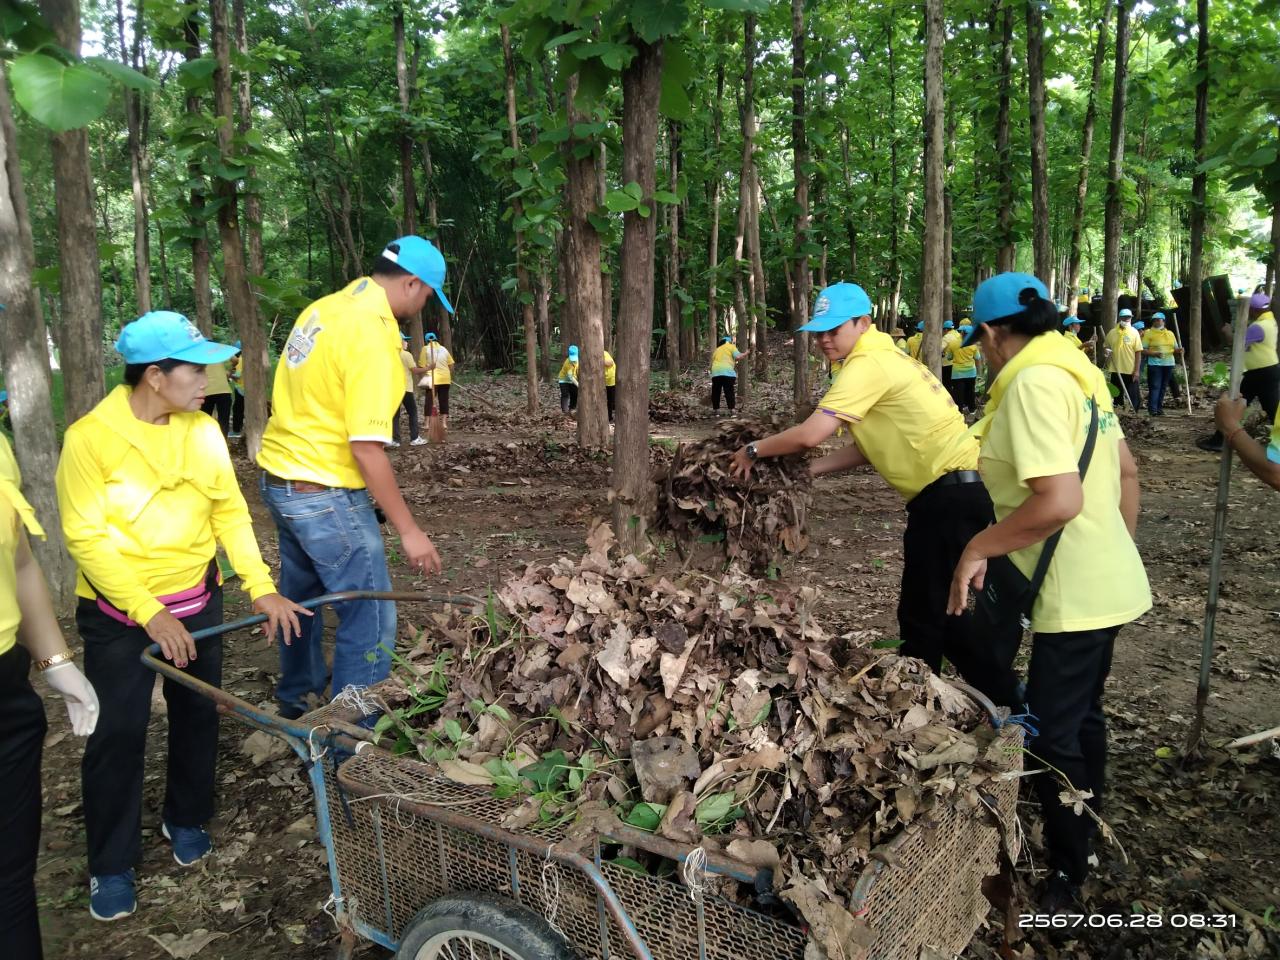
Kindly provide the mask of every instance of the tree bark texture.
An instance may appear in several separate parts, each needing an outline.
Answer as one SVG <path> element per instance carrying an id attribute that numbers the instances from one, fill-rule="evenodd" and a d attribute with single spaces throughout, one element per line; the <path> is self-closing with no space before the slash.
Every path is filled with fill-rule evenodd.
<path id="1" fill-rule="evenodd" d="M 809 241 L 809 160 L 806 133 L 806 29 L 804 15 L 804 0 L 791 0 L 792 52 L 792 134 L 795 218 L 793 234 L 793 245 L 796 256 L 794 267 L 794 285 L 791 310 L 791 324 L 794 331 L 807 321 L 810 283 L 810 266 L 806 248 Z M 807 333 L 793 332 L 793 348 L 794 373 L 793 380 L 793 401 L 797 415 L 807 416 L 812 404 L 809 388 L 809 337 Z"/>
<path id="2" fill-rule="evenodd" d="M 146 189 L 148 176 L 143 133 L 143 101 L 140 91 L 125 89 L 123 93 L 130 160 L 132 198 L 134 214 L 134 256 L 136 309 L 140 315 L 152 311 L 152 296 L 150 268 L 149 223 Z M 123 0 L 116 0 L 117 28 L 122 63 L 136 70 L 141 70 L 141 50 L 144 25 L 144 0 L 136 0 L 132 50 L 126 43 Z"/>
<path id="3" fill-rule="evenodd" d="M 615 532 L 624 552 L 639 553 L 644 543 L 652 486 L 649 479 L 649 424 L 650 342 L 652 334 L 656 216 L 643 217 L 635 210 L 624 213 L 620 265 L 620 305 L 618 317 L 618 398 L 613 470 L 612 513 Z M 622 181 L 639 183 L 645 203 L 654 206 L 660 84 L 663 58 L 661 42 L 652 45 L 636 40 L 636 55 L 623 73 L 623 138 Z"/>
<path id="4" fill-rule="evenodd" d="M 1031 163 L 1034 272 L 1037 277 L 1052 290 L 1054 283 L 1054 273 L 1050 226 L 1049 195 L 1045 114 L 1046 100 L 1044 66 L 1044 23 L 1040 0 L 1025 0 L 1026 5 L 1028 94 L 1031 134 Z"/>
<path id="5" fill-rule="evenodd" d="M 0 59 L 0 303 L 4 303 L 4 336 L 0 346 L 14 438 L 14 451 L 24 478 L 23 490 L 43 526 L 47 539 L 32 538 L 32 547 L 49 584 L 56 608 L 64 614 L 74 601 L 75 569 L 66 551 L 53 479 L 59 452 L 51 399 L 51 379 L 45 327 L 33 280 L 34 249 L 18 154 L 17 134 L 10 103 L 4 62 Z"/>
<path id="6" fill-rule="evenodd" d="M 585 448 L 601 449 L 608 445 L 609 435 L 603 376 L 603 339 L 600 274 L 601 260 L 601 238 L 588 218 L 595 211 L 596 183 L 594 164 L 594 144 L 571 135 L 563 149 L 568 207 L 565 230 L 567 240 L 565 250 L 566 306 L 572 314 L 578 335 L 579 357 L 579 397 L 577 413 L 577 434 L 580 445 Z M 577 78 L 575 74 L 569 82 L 565 97 L 567 121 L 571 129 L 577 124 L 588 123 L 590 118 L 581 112 L 576 104 Z"/>
<path id="7" fill-rule="evenodd" d="M 260 195 L 254 185 L 256 181 L 256 168 L 249 165 L 245 178 L 245 189 L 243 194 L 248 274 L 253 277 L 265 276 L 265 257 L 262 238 L 263 215 Z M 242 69 L 237 82 L 238 115 L 237 133 L 243 138 L 252 130 L 252 102 L 249 72 Z M 233 0 L 233 11 L 236 47 L 240 56 L 248 58 L 248 44 L 244 5 L 244 0 Z"/>
<path id="8" fill-rule="evenodd" d="M 210 255 L 205 210 L 205 192 L 207 188 L 199 158 L 194 153 L 188 161 L 187 173 L 192 184 L 189 194 L 188 222 L 191 232 L 192 270 L 197 327 L 207 336 L 212 337 L 213 331 Z M 198 9 L 193 7 L 184 24 L 184 57 L 187 62 L 201 57 Z M 195 90 L 189 90 L 185 99 L 185 111 L 190 121 L 201 115 L 201 98 Z"/>
<path id="9" fill-rule="evenodd" d="M 1197 0 L 1197 71 L 1199 78 L 1196 91 L 1193 143 L 1197 170 L 1193 177 L 1190 216 L 1190 258 L 1187 282 L 1189 289 L 1187 328 L 1187 346 L 1188 377 L 1192 385 L 1199 383 L 1203 374 L 1202 315 L 1203 257 L 1206 214 L 1207 173 L 1199 169 L 1204 162 L 1207 137 L 1207 116 L 1209 85 L 1209 65 L 1210 45 L 1208 0 Z"/>
<path id="10" fill-rule="evenodd" d="M 521 305 L 525 346 L 527 397 L 527 412 L 535 414 L 539 408 L 537 359 L 538 355 L 538 338 L 535 318 L 533 293 L 528 269 L 525 262 L 526 250 L 522 231 L 516 229 L 515 234 L 517 293 Z M 516 169 L 521 160 L 522 149 L 518 129 L 515 62 L 512 53 L 510 31 L 507 24 L 501 23 L 500 30 L 506 81 L 506 103 L 509 143 L 513 151 L 512 170 Z M 513 221 L 519 223 L 523 215 L 523 202 L 519 196 L 513 200 Z"/>
<path id="11" fill-rule="evenodd" d="M 602 324 L 605 349 L 612 351 L 614 344 L 614 322 L 612 312 L 613 288 L 612 275 L 607 269 L 608 250 L 602 247 L 601 282 Z M 607 147 L 605 142 L 601 139 L 595 157 L 595 167 L 597 183 L 597 206 L 603 209 L 607 188 Z"/>
<path id="12" fill-rule="evenodd" d="M 710 350 L 715 350 L 720 335 L 718 322 L 718 281 L 720 214 L 720 183 L 721 179 L 720 156 L 722 133 L 722 106 L 724 86 L 724 63 L 718 59 L 716 78 L 716 97 L 713 107 L 713 143 L 710 206 L 712 218 L 708 238 L 708 312 L 707 322 L 708 342 Z"/>
<path id="13" fill-rule="evenodd" d="M 1093 56 L 1090 86 L 1082 133 L 1080 159 L 1075 200 L 1073 211 L 1068 268 L 1068 278 L 1065 288 L 1066 296 L 1070 298 L 1067 307 L 1072 315 L 1076 314 L 1079 289 L 1079 279 L 1082 257 L 1082 240 L 1090 165 L 1097 111 L 1097 101 L 1101 84 L 1102 70 L 1107 47 L 1107 36 L 1111 5 L 1110 0 L 1104 0 L 1098 26 L 1098 33 Z"/>
<path id="14" fill-rule="evenodd" d="M 102 284 L 87 133 L 83 128 L 51 136 L 56 205 L 60 270 L 60 352 L 63 371 L 65 420 L 69 424 L 88 413 L 105 395 L 103 352 Z M 60 46 L 78 58 L 81 44 L 79 0 L 41 0 L 40 9 L 47 24 L 56 32 Z"/>
<path id="15" fill-rule="evenodd" d="M 257 304 L 248 282 L 238 212 L 238 191 L 235 181 L 216 177 L 215 193 L 223 202 L 217 213 L 224 268 L 224 289 L 230 314 L 240 335 L 241 342 L 243 387 L 245 400 L 244 437 L 249 458 L 257 458 L 267 417 L 269 361 L 265 334 L 257 312 Z M 233 131 L 235 123 L 230 58 L 231 39 L 228 27 L 226 0 L 210 0 L 211 41 L 217 65 L 214 75 L 215 113 L 225 121 L 218 126 L 217 139 L 223 164 L 233 160 Z"/>
<path id="16" fill-rule="evenodd" d="M 993 12 L 992 31 L 999 30 L 1000 40 L 1000 57 L 998 67 L 998 106 L 995 141 L 996 147 L 997 214 L 996 231 L 997 247 L 996 256 L 996 272 L 1006 272 L 1014 269 L 1016 248 L 1012 233 L 1014 190 L 1010 149 L 1010 99 L 1012 64 L 1013 34 L 1012 0 L 998 0 Z"/>
<path id="17" fill-rule="evenodd" d="M 744 237 L 748 262 L 746 284 L 745 316 L 739 326 L 739 346 L 751 342 L 755 378 L 763 382 L 768 382 L 767 293 L 760 246 L 760 212 L 759 187 L 755 161 L 756 116 L 754 94 L 754 75 L 757 50 L 756 36 L 757 16 L 749 13 L 744 19 L 742 129 L 744 156 L 743 173 L 747 215 Z M 742 399 L 749 394 L 751 380 L 747 375 L 748 364 L 742 363 L 739 368 L 738 393 Z M 749 337 L 754 328 L 754 341 Z"/>
<path id="18" fill-rule="evenodd" d="M 925 48 L 924 71 L 925 104 L 924 129 L 924 228 L 919 315 L 926 321 L 921 353 L 926 364 L 935 375 L 941 376 L 942 313 L 945 299 L 944 289 L 948 282 L 945 272 L 944 147 L 943 59 L 944 29 L 942 0 L 925 0 Z"/>
<path id="19" fill-rule="evenodd" d="M 410 124 L 410 115 L 412 96 L 406 47 L 404 0 L 398 0 L 393 9 L 393 27 L 398 98 L 401 115 L 398 143 L 401 179 L 401 198 L 402 202 L 401 231 L 404 236 L 417 234 L 417 199 L 414 175 L 414 139 Z M 408 318 L 410 349 L 416 358 L 424 347 L 423 313 L 419 312 Z"/>
<path id="20" fill-rule="evenodd" d="M 666 272 L 664 285 L 666 318 L 666 351 L 669 389 L 675 390 L 682 365 L 681 348 L 681 302 L 676 294 L 680 287 L 679 270 L 679 208 L 677 204 L 665 205 L 667 232 Z M 679 164 L 678 142 L 679 134 L 678 125 L 669 121 L 667 129 L 668 163 L 668 190 L 674 194 L 678 188 Z"/>
<path id="21" fill-rule="evenodd" d="M 1120 250 L 1123 221 L 1122 199 L 1129 28 L 1129 0 L 1117 0 L 1117 15 L 1114 82 L 1111 113 L 1110 144 L 1104 218 L 1104 245 L 1103 286 L 1100 319 L 1103 331 L 1108 332 L 1115 326 L 1120 272 Z"/>

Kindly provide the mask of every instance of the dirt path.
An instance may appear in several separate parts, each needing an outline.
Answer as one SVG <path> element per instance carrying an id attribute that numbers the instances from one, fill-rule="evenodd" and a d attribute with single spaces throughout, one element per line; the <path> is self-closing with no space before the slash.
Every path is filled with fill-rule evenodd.
<path id="1" fill-rule="evenodd" d="M 1114 846 L 1103 849 L 1097 878 L 1086 891 L 1094 911 L 1232 914 L 1234 929 L 1109 932 L 1016 944 L 1010 956 L 1113 957 L 1274 956 L 1280 924 L 1263 934 L 1238 911 L 1263 916 L 1280 909 L 1280 839 L 1273 817 L 1280 786 L 1280 756 L 1267 746 L 1234 757 L 1210 750 L 1208 761 L 1182 772 L 1175 759 L 1191 714 L 1204 599 L 1217 462 L 1190 445 L 1206 419 L 1172 415 L 1161 421 L 1125 421 L 1142 468 L 1144 505 L 1139 539 L 1156 597 L 1156 609 L 1122 633 L 1107 698 L 1112 728 L 1112 792 L 1106 814 L 1130 860 Z M 71 737 L 61 706 L 51 700 L 44 772 L 45 814 L 38 881 L 48 957 L 160 958 L 206 942 L 201 960 L 323 957 L 335 931 L 323 908 L 329 893 L 324 854 L 315 837 L 310 791 L 297 760 L 246 750 L 247 728 L 227 719 L 220 738 L 220 807 L 212 859 L 194 871 L 177 868 L 158 832 L 163 785 L 164 707 L 157 691 L 149 748 L 138 914 L 106 926 L 89 919 L 78 769 L 81 744 Z M 412 504 L 441 551 L 447 570 L 443 580 L 423 585 L 397 570 L 397 586 L 479 594 L 531 560 L 578 553 L 591 518 L 607 513 L 608 461 L 580 453 L 562 420 L 525 421 L 504 432 L 493 421 L 454 431 L 447 449 L 405 447 L 394 454 Z M 1207 733 L 1211 743 L 1280 723 L 1278 624 L 1280 613 L 1280 498 L 1250 477 L 1233 484 L 1227 561 Z M 787 576 L 819 586 L 829 628 L 867 642 L 894 636 L 903 511 L 896 495 L 875 476 L 857 475 L 822 481 L 811 519 L 812 547 Z M 227 688 L 251 701 L 269 704 L 277 659 L 260 638 L 240 635 L 227 639 Z M 247 463 L 241 473 L 269 563 L 277 558 Z M 703 419 L 655 425 L 655 437 L 682 439 L 707 433 L 715 421 Z M 999 939 L 992 929 L 966 955 L 990 958 Z M 228 593 L 228 617 L 243 614 L 245 605 L 234 583 Z M 405 608 L 401 632 L 411 631 L 420 614 Z"/>

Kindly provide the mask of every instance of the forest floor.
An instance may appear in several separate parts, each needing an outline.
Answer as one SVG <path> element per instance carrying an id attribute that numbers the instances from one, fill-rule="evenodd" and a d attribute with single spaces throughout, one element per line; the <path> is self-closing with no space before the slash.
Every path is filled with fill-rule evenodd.
<path id="1" fill-rule="evenodd" d="M 1213 748 L 1184 769 L 1177 759 L 1193 712 L 1218 462 L 1192 445 L 1209 420 L 1206 405 L 1190 417 L 1173 406 L 1163 420 L 1125 416 L 1124 424 L 1142 471 L 1143 507 L 1138 540 L 1155 596 L 1155 609 L 1120 634 L 1106 699 L 1112 749 L 1107 818 L 1120 843 L 1100 850 L 1101 862 L 1085 892 L 1091 914 L 1163 913 L 1163 930 L 1088 930 L 1014 940 L 1005 957 L 1095 958 L 1263 957 L 1280 955 L 1280 835 L 1274 816 L 1280 797 L 1280 748 L 1272 744 L 1230 754 Z M 329 894 L 325 855 L 316 837 L 311 790 L 298 761 L 248 738 L 251 730 L 228 718 L 220 725 L 219 814 L 212 826 L 214 855 L 193 870 L 176 867 L 158 828 L 164 781 L 165 703 L 157 686 L 148 752 L 137 914 L 108 926 L 89 918 L 78 765 L 82 743 L 72 736 L 61 707 L 50 701 L 44 768 L 45 809 L 38 881 L 47 958 L 152 958 L 201 956 L 202 960 L 325 957 L 334 941 L 334 922 L 322 911 Z M 394 563 L 396 587 L 480 595 L 533 560 L 579 555 L 592 518 L 607 516 L 608 460 L 579 452 L 572 425 L 554 412 L 537 418 L 500 412 L 521 407 L 520 380 L 488 380 L 491 408 L 478 407 L 459 390 L 447 447 L 404 447 L 392 454 L 411 505 L 445 561 L 444 577 L 424 584 Z M 1280 724 L 1280 577 L 1280 498 L 1239 470 L 1233 479 L 1223 590 L 1205 738 L 1213 744 Z M 897 635 L 895 612 L 905 514 L 898 497 L 876 476 L 863 473 L 820 481 L 810 519 L 812 547 L 783 575 L 820 588 L 819 616 L 828 630 L 874 641 Z M 261 637 L 241 634 L 227 637 L 224 687 L 252 702 L 270 705 L 277 663 Z M 654 403 L 669 421 L 654 423 L 655 444 L 706 435 L 715 424 L 709 409 L 667 395 Z M 241 457 L 238 467 L 267 561 L 277 562 L 273 529 L 258 498 L 251 465 Z M 761 389 L 741 407 L 746 413 L 789 408 L 790 383 Z M 998 957 L 1001 935 L 995 911 L 964 957 Z M 1037 811 L 1023 796 L 1022 812 L 1035 862 L 1023 857 L 1022 871 L 1039 868 Z M 1173 928 L 1176 915 L 1225 915 L 1226 929 Z M 245 614 L 247 604 L 233 581 L 227 592 L 227 619 Z M 404 606 L 400 634 L 406 636 L 422 615 Z M 380 948 L 364 946 L 359 956 L 384 958 Z"/>

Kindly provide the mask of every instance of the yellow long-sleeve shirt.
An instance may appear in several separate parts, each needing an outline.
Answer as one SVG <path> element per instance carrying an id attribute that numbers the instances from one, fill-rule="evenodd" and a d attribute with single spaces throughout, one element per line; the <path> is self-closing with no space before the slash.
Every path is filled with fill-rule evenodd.
<path id="1" fill-rule="evenodd" d="M 269 570 L 260 555 L 247 506 L 238 486 L 226 444 L 215 421 L 203 413 L 173 413 L 165 426 L 140 421 L 129 406 L 130 387 L 120 385 L 89 413 L 68 428 L 55 479 L 67 548 L 78 566 L 77 595 L 86 598 L 102 597 L 144 626 L 163 606 L 156 598 L 188 589 L 202 582 L 218 543 L 222 544 L 252 600 L 275 591 Z"/>

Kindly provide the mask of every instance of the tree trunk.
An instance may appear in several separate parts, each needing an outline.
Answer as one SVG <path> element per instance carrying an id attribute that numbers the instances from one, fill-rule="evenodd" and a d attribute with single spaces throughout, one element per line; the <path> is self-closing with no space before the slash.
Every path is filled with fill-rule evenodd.
<path id="1" fill-rule="evenodd" d="M 1082 256 L 1081 248 L 1089 172 L 1097 110 L 1097 100 L 1101 83 L 1102 71 L 1107 45 L 1107 32 L 1111 6 L 1110 0 L 1103 0 L 1092 64 L 1091 80 L 1082 133 L 1080 161 L 1072 223 L 1068 269 L 1068 277 L 1065 289 L 1068 309 L 1072 315 L 1076 314 L 1079 289 L 1079 278 Z"/>
<path id="2" fill-rule="evenodd" d="M 1105 198 L 1103 285 L 1100 319 L 1103 332 L 1108 332 L 1115 326 L 1120 269 L 1120 248 L 1123 223 L 1122 197 L 1129 28 L 1128 9 L 1129 0 L 1117 0 L 1117 18 L 1115 60 L 1108 168 L 1108 179 Z"/>
<path id="3" fill-rule="evenodd" d="M 743 174 L 744 182 L 740 183 L 740 192 L 745 189 L 746 215 L 744 236 L 747 260 L 746 297 L 744 307 L 746 313 L 739 323 L 739 347 L 748 342 L 752 329 L 756 336 L 750 348 L 753 352 L 755 377 L 763 382 L 768 382 L 767 297 L 760 246 L 760 208 L 758 182 L 754 157 L 755 149 L 756 121 L 754 98 L 754 71 L 757 48 L 756 39 L 757 16 L 749 13 L 744 19 L 742 132 L 744 153 Z M 740 368 L 738 388 L 740 396 L 746 398 L 750 389 L 750 378 L 746 376 L 748 364 L 743 363 Z"/>
<path id="4" fill-rule="evenodd" d="M 265 334 L 258 317 L 256 300 L 249 287 L 238 215 L 238 193 L 235 181 L 219 177 L 215 181 L 215 193 L 222 203 L 217 212 L 224 267 L 224 289 L 230 314 L 240 335 L 245 406 L 244 432 L 248 456 L 253 460 L 259 451 L 265 426 L 269 384 L 268 376 L 269 364 Z M 214 76 L 215 113 L 222 120 L 217 131 L 219 153 L 224 164 L 231 163 L 233 156 L 233 130 L 235 122 L 230 56 L 231 40 L 228 29 L 226 0 L 211 0 L 211 41 L 217 64 Z"/>
<path id="5" fill-rule="evenodd" d="M 944 195 L 943 203 L 944 211 L 943 270 L 944 283 L 943 292 L 943 320 L 956 320 L 954 308 L 954 234 L 953 195 L 951 184 L 954 178 L 955 135 L 956 127 L 955 112 L 954 107 L 949 111 L 946 127 L 946 149 Z"/>
<path id="6" fill-rule="evenodd" d="M 577 330 L 580 361 L 577 432 L 580 445 L 585 448 L 602 449 L 608 445 L 609 436 L 603 377 L 603 337 L 600 281 L 601 239 L 589 218 L 595 211 L 596 188 L 593 150 L 579 151 L 585 146 L 577 136 L 570 136 L 565 142 L 563 154 L 569 210 L 565 225 L 566 245 L 566 307 L 572 315 Z M 579 111 L 575 102 L 578 83 L 575 73 L 570 79 L 565 95 L 567 121 L 570 128 L 589 122 L 589 117 Z"/>
<path id="7" fill-rule="evenodd" d="M 197 326 L 208 338 L 213 336 L 212 301 L 210 271 L 210 252 L 207 234 L 207 221 L 204 213 L 206 185 L 201 163 L 194 151 L 188 161 L 187 170 L 190 183 L 188 221 L 193 234 L 191 240 L 193 284 Z M 199 59 L 201 55 L 198 11 L 196 7 L 191 7 L 189 16 L 184 22 L 184 58 L 188 61 Z M 201 97 L 192 89 L 185 98 L 185 110 L 189 121 L 193 121 L 201 115 Z"/>
<path id="8" fill-rule="evenodd" d="M 148 175 L 146 166 L 143 130 L 143 101 L 140 91 L 125 88 L 123 92 L 130 159 L 131 182 L 134 217 L 134 254 L 136 307 L 139 315 L 152 311 L 152 297 L 150 269 L 149 224 L 146 190 Z M 131 54 L 125 39 L 123 0 L 116 0 L 117 27 L 122 65 L 141 70 L 141 50 L 144 25 L 144 0 L 136 0 Z"/>
<path id="9" fill-rule="evenodd" d="M 1028 93 L 1031 133 L 1031 167 L 1034 270 L 1036 276 L 1052 289 L 1054 279 L 1053 258 L 1051 242 L 1045 118 L 1046 99 L 1044 69 L 1044 26 L 1040 0 L 1025 0 L 1027 35 L 1027 61 Z"/>
<path id="10" fill-rule="evenodd" d="M 941 376 L 941 344 L 944 289 L 948 282 L 944 272 L 945 245 L 943 56 L 944 28 L 942 0 L 925 0 L 924 119 L 924 226 L 919 313 L 926 323 L 921 355 L 935 376 Z"/>
<path id="11" fill-rule="evenodd" d="M 1187 355 L 1189 387 L 1200 382 L 1203 372 L 1202 317 L 1203 256 L 1206 213 L 1207 173 L 1200 168 L 1204 162 L 1207 137 L 1207 116 L 1209 85 L 1209 63 L 1210 45 L 1208 0 L 1197 0 L 1198 37 L 1197 42 L 1197 75 L 1199 79 L 1196 90 L 1194 130 L 1193 139 L 1196 168 L 1192 183 L 1190 222 L 1190 258 L 1187 282 L 1189 297 L 1187 325 Z M 1122 15 L 1124 0 L 1120 0 Z"/>
<path id="12" fill-rule="evenodd" d="M 550 315 L 550 302 L 551 292 L 550 279 L 545 266 L 540 269 L 537 284 L 537 308 L 538 334 L 541 351 L 539 367 L 541 380 L 550 381 L 552 374 L 552 364 L 553 350 Z"/>
<path id="13" fill-rule="evenodd" d="M 59 342 L 63 373 L 65 421 L 68 425 L 88 413 L 104 396 L 102 289 L 87 133 L 83 128 L 52 135 L 52 153 L 57 215 L 61 317 Z M 40 8 L 47 24 L 56 32 L 59 44 L 75 58 L 80 54 L 81 36 L 79 0 L 41 0 Z"/>
<path id="14" fill-rule="evenodd" d="M 424 190 L 427 212 L 427 225 L 433 241 L 443 253 L 444 247 L 440 232 L 435 186 L 434 169 L 428 139 L 424 137 L 421 142 L 424 174 Z M 428 302 L 427 315 L 423 321 L 425 325 L 429 325 L 434 311 L 437 331 L 440 340 L 449 350 L 453 349 L 451 316 L 434 297 Z M 451 302 L 457 304 L 459 291 L 456 287 Z"/>
<path id="15" fill-rule="evenodd" d="M 998 79 L 999 101 L 996 126 L 997 208 L 996 237 L 997 241 L 996 272 L 1006 272 L 1014 269 L 1016 249 L 1012 234 L 1014 191 L 1010 150 L 1010 96 L 1013 40 L 1011 0 L 998 0 L 993 10 L 992 31 L 1000 30 L 1000 58 L 998 66 Z"/>
<path id="16" fill-rule="evenodd" d="M 602 249 L 601 282 L 602 324 L 605 349 L 612 351 L 614 344 L 614 325 L 612 313 L 612 304 L 613 294 L 612 275 L 607 269 L 607 250 Z M 597 206 L 603 209 L 607 188 L 607 144 L 601 139 L 595 158 L 595 168 L 597 184 Z"/>
<path id="17" fill-rule="evenodd" d="M 680 302 L 676 293 L 679 287 L 679 221 L 678 204 L 665 205 L 665 219 L 667 227 L 667 251 L 664 284 L 666 324 L 666 350 L 668 381 L 668 388 L 675 391 L 681 366 L 680 335 Z M 669 191 L 675 194 L 678 184 L 678 154 L 677 145 L 678 131 L 675 122 L 669 122 L 667 128 Z"/>
<path id="18" fill-rule="evenodd" d="M 393 25 L 397 87 L 401 116 L 398 142 L 401 179 L 402 203 L 401 232 L 405 236 L 417 234 L 417 199 L 414 175 L 414 144 L 408 118 L 411 108 L 411 88 L 406 47 L 404 5 L 403 0 L 397 0 L 393 8 Z M 424 345 L 423 313 L 419 312 L 408 318 L 410 349 L 415 357 L 419 355 Z"/>
<path id="19" fill-rule="evenodd" d="M 34 508 L 48 539 L 33 538 L 32 546 L 46 577 L 57 609 L 65 614 L 74 600 L 75 569 L 66 551 L 53 479 L 58 461 L 58 441 L 52 412 L 51 383 L 45 328 L 33 281 L 34 249 L 19 160 L 17 134 L 13 118 L 4 61 L 0 59 L 0 303 L 4 304 L 3 372 L 14 437 L 15 454 L 24 477 L 24 493 Z"/>
<path id="20" fill-rule="evenodd" d="M 525 259 L 526 255 L 523 233 L 517 229 L 515 233 L 517 288 L 518 298 L 521 304 L 526 358 L 527 410 L 530 414 L 537 413 L 539 405 L 538 388 L 537 355 L 538 341 L 531 284 Z M 506 23 L 500 23 L 500 30 L 506 80 L 506 105 L 510 148 L 513 150 L 512 171 L 517 169 L 521 159 L 521 144 L 518 131 L 516 97 L 516 71 L 511 49 L 510 30 Z M 517 196 L 513 202 L 513 222 L 519 223 L 523 215 L 523 201 Z"/>
<path id="21" fill-rule="evenodd" d="M 1276 202 L 1273 206 L 1272 211 L 1270 239 L 1272 256 L 1267 265 L 1268 280 L 1266 290 L 1268 296 L 1276 296 L 1275 280 L 1280 273 L 1280 202 Z"/>
<path id="22" fill-rule="evenodd" d="M 890 181 L 890 245 L 887 277 L 891 287 L 890 299 L 887 314 L 887 328 L 896 328 L 898 321 L 899 301 L 902 272 L 899 260 L 899 179 L 897 117 L 897 99 L 894 36 L 894 22 L 891 18 L 887 27 L 887 54 L 889 97 Z"/>
<path id="23" fill-rule="evenodd" d="M 793 248 L 796 255 L 791 310 L 791 323 L 793 331 L 807 322 L 810 278 L 809 258 L 805 248 L 809 241 L 809 213 L 808 148 L 806 136 L 806 82 L 804 0 L 791 0 L 792 52 L 792 136 L 795 215 L 793 235 Z M 793 332 L 793 401 L 797 417 L 807 416 L 812 405 L 808 382 L 809 362 L 809 337 L 807 333 Z"/>
<path id="24" fill-rule="evenodd" d="M 722 105 L 724 86 L 724 64 L 718 58 L 716 80 L 716 97 L 713 107 L 713 144 L 710 205 L 712 217 L 708 242 L 708 311 L 707 323 L 708 341 L 711 351 L 716 348 L 720 336 L 718 322 L 718 280 L 720 212 L 720 182 L 721 178 L 720 155 L 722 131 Z"/>
<path id="25" fill-rule="evenodd" d="M 642 217 L 636 210 L 624 213 L 620 268 L 620 306 L 618 320 L 618 399 L 613 471 L 613 525 L 623 551 L 636 553 L 642 550 L 652 488 L 649 478 L 649 423 L 650 341 L 652 333 L 656 216 Z M 662 42 L 650 45 L 636 39 L 636 55 L 623 73 L 623 138 L 622 181 L 639 183 L 645 202 L 653 208 L 656 179 L 656 152 L 662 56 Z"/>
<path id="26" fill-rule="evenodd" d="M 250 277 L 261 277 L 265 275 L 265 258 L 262 239 L 262 211 L 260 194 L 252 186 L 256 181 L 256 168 L 250 165 L 246 172 L 243 199 L 246 228 L 247 268 Z M 252 104 L 249 71 L 241 70 L 238 82 L 238 135 L 243 139 L 252 129 Z M 244 5 L 244 0 L 233 0 L 233 10 L 236 45 L 239 55 L 246 58 L 249 54 Z"/>

